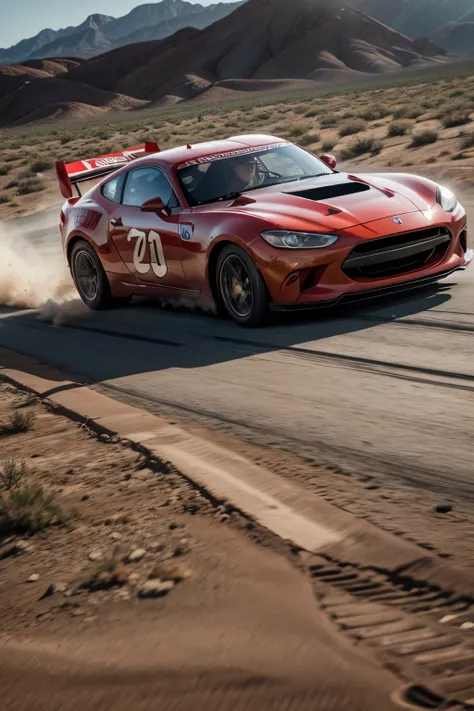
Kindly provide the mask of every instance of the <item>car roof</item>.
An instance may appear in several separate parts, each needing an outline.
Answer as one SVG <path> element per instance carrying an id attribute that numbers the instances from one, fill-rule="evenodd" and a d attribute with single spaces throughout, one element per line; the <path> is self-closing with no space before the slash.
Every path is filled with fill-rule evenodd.
<path id="1" fill-rule="evenodd" d="M 285 139 L 269 135 L 259 134 L 250 134 L 231 137 L 223 140 L 198 143 L 189 146 L 182 146 L 162 151 L 133 161 L 134 165 L 141 163 L 147 163 L 154 162 L 158 156 L 161 163 L 165 163 L 172 167 L 186 162 L 195 160 L 215 154 L 228 152 L 248 148 L 257 148 L 264 145 L 287 141 Z"/>

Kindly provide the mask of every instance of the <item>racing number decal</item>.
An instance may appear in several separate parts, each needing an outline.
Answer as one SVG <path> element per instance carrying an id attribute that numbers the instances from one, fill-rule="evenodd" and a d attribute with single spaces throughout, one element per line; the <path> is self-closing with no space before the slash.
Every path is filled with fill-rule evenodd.
<path id="1" fill-rule="evenodd" d="M 133 257 L 134 266 L 137 272 L 144 275 L 152 269 L 156 277 L 163 278 L 167 273 L 168 269 L 164 255 L 161 239 L 158 233 L 150 231 L 147 238 L 146 233 L 136 229 L 131 229 L 126 240 L 130 241 L 134 238 L 137 239 L 134 250 Z M 144 261 L 146 253 L 147 240 L 150 246 L 150 263 Z"/>

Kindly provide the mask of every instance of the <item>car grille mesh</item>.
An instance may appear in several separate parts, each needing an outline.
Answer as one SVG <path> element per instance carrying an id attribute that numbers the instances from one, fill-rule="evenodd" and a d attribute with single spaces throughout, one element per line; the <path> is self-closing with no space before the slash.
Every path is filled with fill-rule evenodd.
<path id="1" fill-rule="evenodd" d="M 439 227 L 401 234 L 368 241 L 358 245 L 354 248 L 343 264 L 343 270 L 351 279 L 362 281 L 387 278 L 412 272 L 425 266 L 437 264 L 443 259 L 449 248 L 452 236 L 449 230 L 443 227 Z"/>

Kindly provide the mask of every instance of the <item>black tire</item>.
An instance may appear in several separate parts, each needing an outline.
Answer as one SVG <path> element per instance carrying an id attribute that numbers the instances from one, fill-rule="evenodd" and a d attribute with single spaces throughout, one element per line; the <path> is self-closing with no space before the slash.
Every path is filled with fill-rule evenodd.
<path id="1" fill-rule="evenodd" d="M 225 247 L 220 254 L 217 261 L 216 284 L 218 307 L 226 313 L 239 325 L 247 327 L 256 327 L 265 324 L 268 312 L 268 298 L 265 283 L 253 261 L 243 249 L 233 244 Z"/>
<path id="2" fill-rule="evenodd" d="M 84 303 L 92 310 L 101 310 L 122 305 L 127 302 L 127 299 L 114 299 L 111 294 L 110 286 L 107 277 L 100 260 L 94 249 L 85 241 L 81 240 L 74 244 L 70 256 L 70 267 L 72 276 L 77 290 Z"/>

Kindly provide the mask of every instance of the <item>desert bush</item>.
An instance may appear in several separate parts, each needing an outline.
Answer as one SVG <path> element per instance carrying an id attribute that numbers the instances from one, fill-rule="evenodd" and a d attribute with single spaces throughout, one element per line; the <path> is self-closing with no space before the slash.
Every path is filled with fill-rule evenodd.
<path id="1" fill-rule="evenodd" d="M 11 198 L 7 195 L 4 194 L 0 194 L 0 204 L 6 204 L 11 202 Z"/>
<path id="2" fill-rule="evenodd" d="M 438 98 L 439 99 L 434 99 L 423 101 L 420 106 L 427 110 L 430 109 L 438 108 L 440 105 L 444 103 L 444 99 Z"/>
<path id="3" fill-rule="evenodd" d="M 395 121 L 389 125 L 388 132 L 388 137 L 396 137 L 405 135 L 408 131 L 410 126 L 407 122 Z"/>
<path id="4" fill-rule="evenodd" d="M 41 191 L 45 189 L 45 185 L 43 181 L 39 179 L 31 179 L 20 182 L 17 191 L 19 195 L 25 195 Z"/>
<path id="5" fill-rule="evenodd" d="M 62 136 L 60 140 L 61 145 L 65 145 L 71 142 L 72 140 L 73 139 L 69 136 Z"/>
<path id="6" fill-rule="evenodd" d="M 341 157 L 345 160 L 354 157 L 360 156 L 368 153 L 375 155 L 381 151 L 382 145 L 380 141 L 370 136 L 363 136 L 358 138 L 342 152 Z"/>
<path id="7" fill-rule="evenodd" d="M 329 114 L 321 118 L 320 124 L 322 128 L 328 128 L 336 126 L 339 122 L 339 117 L 333 114 Z"/>
<path id="8" fill-rule="evenodd" d="M 339 132 L 339 136 L 343 137 L 356 134 L 364 131 L 367 127 L 367 122 L 360 120 L 353 120 L 347 122 L 340 127 Z"/>
<path id="9" fill-rule="evenodd" d="M 9 173 L 10 169 L 10 166 L 4 165 L 5 166 L 0 166 L 0 176 L 5 176 Z"/>
<path id="10" fill-rule="evenodd" d="M 432 144 L 438 141 L 439 137 L 438 131 L 431 129 L 426 129 L 414 132 L 413 131 L 410 147 L 420 147 Z"/>
<path id="11" fill-rule="evenodd" d="M 0 434 L 7 435 L 22 433 L 29 431 L 33 425 L 35 418 L 35 414 L 31 411 L 25 411 L 14 410 L 9 416 L 5 423 L 0 424 Z"/>
<path id="12" fill-rule="evenodd" d="M 41 158 L 31 163 L 31 171 L 36 174 L 51 169 L 53 166 L 53 162 L 47 159 Z"/>
<path id="13" fill-rule="evenodd" d="M 334 149 L 334 148 L 337 144 L 337 141 L 334 139 L 326 139 L 322 145 L 322 149 L 324 153 L 329 152 Z"/>
<path id="14" fill-rule="evenodd" d="M 294 124 L 289 127 L 288 131 L 289 131 L 290 135 L 295 136 L 299 136 L 303 135 L 306 131 L 308 127 L 304 124 Z"/>
<path id="15" fill-rule="evenodd" d="M 359 118 L 360 118 L 366 121 L 373 121 L 382 119 L 390 114 L 390 110 L 384 107 L 378 106 L 373 106 L 365 109 L 358 114 Z"/>
<path id="16" fill-rule="evenodd" d="M 41 485 L 25 485 L 10 490 L 7 494 L 0 498 L 0 531 L 3 535 L 14 534 L 32 534 L 42 531 L 51 526 L 63 524 L 67 521 L 68 517 L 65 511 L 55 501 L 55 494 L 51 492 L 46 492 Z"/>
<path id="17" fill-rule="evenodd" d="M 19 184 L 17 180 L 12 180 L 7 184 L 6 189 L 10 189 L 18 187 Z"/>
<path id="18" fill-rule="evenodd" d="M 464 150 L 468 150 L 472 148 L 474 148 L 474 133 L 467 133 L 460 136 L 462 138 L 461 143 L 461 148 Z"/>
<path id="19" fill-rule="evenodd" d="M 30 473 L 29 469 L 24 461 L 18 462 L 14 460 L 6 460 L 3 465 L 2 469 L 0 471 L 0 483 L 3 488 L 7 490 L 10 490 L 16 487 L 25 480 Z"/>
<path id="20" fill-rule="evenodd" d="M 396 109 L 393 113 L 393 118 L 396 119 L 406 118 L 409 119 L 416 119 L 423 114 L 423 110 L 419 107 L 403 105 Z"/>
<path id="21" fill-rule="evenodd" d="M 322 107 L 318 109 L 314 108 L 312 109 L 311 109 L 304 114 L 305 117 L 310 118 L 316 117 L 320 115 L 323 111 Z"/>
<path id="22" fill-rule="evenodd" d="M 470 123 L 470 111 L 466 110 L 461 111 L 457 111 L 446 114 L 442 117 L 442 123 L 445 128 L 448 128 L 460 126 Z"/>
<path id="23" fill-rule="evenodd" d="M 308 146 L 317 143 L 321 140 L 320 134 L 318 133 L 308 133 L 301 136 L 301 137 L 298 141 L 298 143 L 302 146 Z"/>

